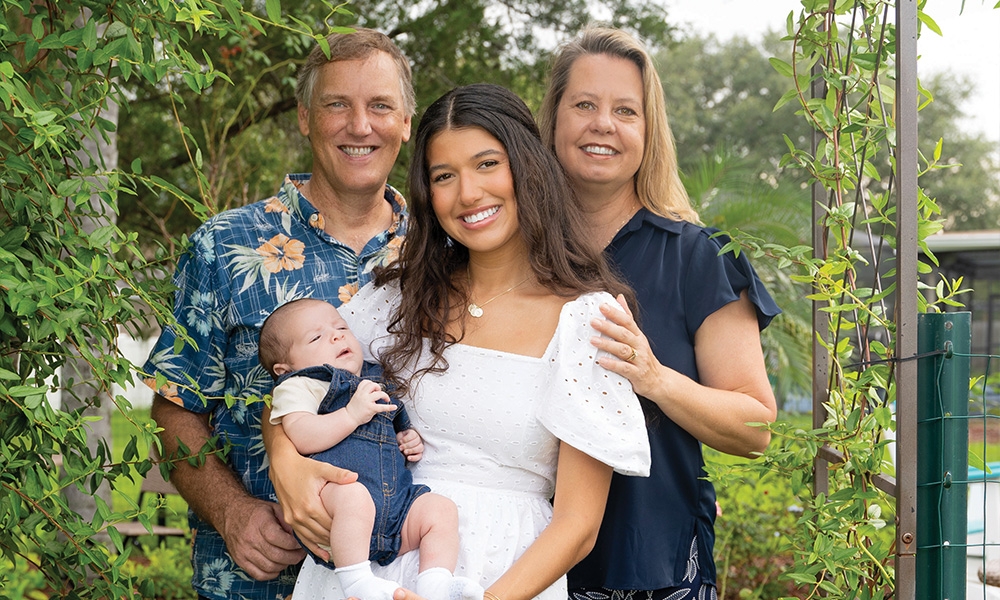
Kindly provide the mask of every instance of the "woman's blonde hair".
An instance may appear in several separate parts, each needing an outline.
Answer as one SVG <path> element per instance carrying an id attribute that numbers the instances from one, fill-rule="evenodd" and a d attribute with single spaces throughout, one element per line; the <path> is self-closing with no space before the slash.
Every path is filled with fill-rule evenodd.
<path id="1" fill-rule="evenodd" d="M 614 28 L 592 26 L 585 29 L 574 39 L 563 45 L 554 60 L 550 73 L 549 85 L 538 116 L 540 132 L 546 145 L 554 150 L 554 139 L 558 107 L 567 88 L 572 66 L 578 58 L 588 55 L 604 55 L 629 61 L 638 67 L 642 78 L 645 122 L 644 154 L 634 178 L 637 195 L 642 205 L 653 213 L 669 218 L 697 223 L 699 219 L 680 180 L 675 145 L 668 121 L 662 85 L 651 58 L 641 43 L 626 32 Z"/>

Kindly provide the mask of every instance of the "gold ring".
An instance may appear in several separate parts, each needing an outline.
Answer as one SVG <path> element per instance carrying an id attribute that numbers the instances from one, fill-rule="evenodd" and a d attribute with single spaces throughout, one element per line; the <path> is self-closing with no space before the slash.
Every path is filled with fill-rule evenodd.
<path id="1" fill-rule="evenodd" d="M 629 357 L 625 359 L 627 362 L 631 362 L 635 360 L 637 356 L 636 348 L 629 346 L 631 353 Z"/>

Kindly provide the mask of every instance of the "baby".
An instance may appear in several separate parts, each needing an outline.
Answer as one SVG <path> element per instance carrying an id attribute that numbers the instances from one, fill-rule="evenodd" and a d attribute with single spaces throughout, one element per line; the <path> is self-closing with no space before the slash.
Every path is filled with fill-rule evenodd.
<path id="1" fill-rule="evenodd" d="M 483 588 L 469 579 L 453 576 L 458 554 L 458 513 L 453 501 L 431 492 L 427 486 L 414 484 L 401 449 L 405 443 L 410 461 L 419 459 L 423 447 L 402 406 L 395 405 L 379 383 L 383 372 L 379 364 L 363 360 L 362 347 L 334 306 L 324 301 L 306 298 L 290 302 L 276 309 L 262 325 L 258 354 L 261 364 L 277 381 L 272 393 L 271 424 L 280 424 L 300 453 L 358 473 L 358 482 L 344 485 L 326 484 L 320 495 L 331 518 L 330 543 L 331 565 L 315 556 L 318 563 L 335 569 L 347 596 L 370 600 L 390 600 L 400 584 L 375 577 L 369 561 L 389 564 L 397 555 L 420 548 L 420 565 L 414 591 L 428 600 L 483 600 Z"/>

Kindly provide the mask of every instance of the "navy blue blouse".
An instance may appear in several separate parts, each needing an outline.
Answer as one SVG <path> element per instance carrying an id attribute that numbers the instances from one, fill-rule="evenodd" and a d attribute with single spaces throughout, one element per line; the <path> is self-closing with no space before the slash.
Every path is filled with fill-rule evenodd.
<path id="1" fill-rule="evenodd" d="M 703 582 L 715 584 L 714 546 L 715 494 L 712 484 L 706 481 L 700 442 L 664 415 L 652 402 L 644 402 L 652 457 L 651 475 L 647 478 L 613 475 L 607 507 L 594 551 L 569 572 L 569 588 L 598 587 L 627 590 L 651 590 L 680 586 L 694 542 L 696 537 L 698 566 Z M 659 217 L 641 208 L 609 245 L 606 252 L 635 291 L 640 309 L 640 325 L 660 363 L 699 381 L 694 352 L 695 333 L 708 316 L 725 305 L 738 299 L 744 289 L 756 308 L 759 325 L 762 330 L 780 310 L 765 289 L 745 255 L 718 254 L 728 237 L 709 238 L 716 230 Z"/>

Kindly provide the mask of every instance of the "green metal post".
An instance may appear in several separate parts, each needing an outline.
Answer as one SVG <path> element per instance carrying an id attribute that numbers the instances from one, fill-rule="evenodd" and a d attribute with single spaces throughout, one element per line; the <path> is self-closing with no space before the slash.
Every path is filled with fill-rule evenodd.
<path id="1" fill-rule="evenodd" d="M 968 435 L 969 354 L 971 346 L 971 312 L 921 314 L 918 318 L 918 348 L 921 355 L 938 351 L 942 353 L 919 359 L 917 390 L 917 515 L 916 598 L 931 600 L 958 600 L 966 598 L 966 578 Z"/>

